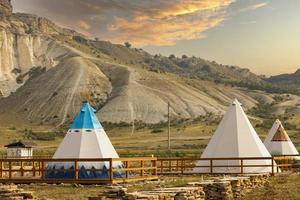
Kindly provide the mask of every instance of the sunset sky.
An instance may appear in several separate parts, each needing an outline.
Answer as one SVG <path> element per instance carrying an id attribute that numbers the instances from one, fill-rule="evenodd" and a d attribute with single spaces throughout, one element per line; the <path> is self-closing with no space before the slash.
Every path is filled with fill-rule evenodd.
<path id="1" fill-rule="evenodd" d="M 96 37 L 116 43 L 123 43 L 127 40 L 136 47 L 140 47 L 154 54 L 160 53 L 164 55 L 175 54 L 179 56 L 183 54 L 198 56 L 205 59 L 217 61 L 219 63 L 233 65 L 251 69 L 254 73 L 270 75 L 293 72 L 300 67 L 300 0 L 270 0 L 266 1 L 252 0 L 12 0 L 14 7 L 14 12 L 20 12 L 33 13 L 50 19 L 60 25 L 74 29 L 92 38 Z"/>

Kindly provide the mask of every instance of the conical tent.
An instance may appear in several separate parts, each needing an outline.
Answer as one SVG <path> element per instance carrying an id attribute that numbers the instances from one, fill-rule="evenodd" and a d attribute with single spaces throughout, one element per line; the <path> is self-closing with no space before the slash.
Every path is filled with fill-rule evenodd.
<path id="1" fill-rule="evenodd" d="M 271 156 L 260 139 L 243 110 L 238 100 L 234 100 L 234 101 L 229 108 L 211 139 L 203 153 L 201 158 L 225 158 L 258 157 L 271 157 Z M 242 164 L 240 160 L 214 160 L 212 165 L 227 166 L 229 167 L 217 167 L 213 168 L 213 173 L 241 173 L 241 167 L 230 167 L 234 165 L 238 166 Z M 267 167 L 261 166 L 263 167 L 244 167 L 243 172 L 246 173 L 257 173 L 272 172 L 271 167 L 265 166 Z M 272 163 L 271 159 L 259 159 L 257 160 L 244 160 L 243 163 L 245 165 L 271 165 Z M 202 160 L 197 162 L 196 165 L 201 167 L 193 169 L 195 172 L 199 172 L 203 173 L 210 172 L 210 168 L 205 166 L 210 166 L 210 162 Z"/>
<path id="2" fill-rule="evenodd" d="M 53 157 L 55 159 L 67 159 L 72 158 L 70 159 L 109 158 L 119 158 L 117 153 L 104 130 L 100 123 L 95 114 L 95 110 L 90 106 L 88 102 L 84 102 L 72 125 L 68 132 L 56 151 Z M 49 171 L 46 175 L 47 178 L 70 178 L 74 177 L 74 171 L 71 170 L 74 169 L 74 162 L 67 162 L 59 163 L 53 162 L 48 164 L 48 169 L 71 169 L 67 172 L 61 172 Z M 78 162 L 78 169 L 93 169 L 109 169 L 109 162 Z M 83 171 L 79 171 L 79 178 L 104 178 L 108 177 L 108 172 Z M 113 168 L 122 168 L 122 162 L 113 162 Z M 115 173 L 114 176 L 120 176 L 121 174 Z"/>
<path id="3" fill-rule="evenodd" d="M 299 153 L 290 139 L 283 126 L 280 120 L 277 119 L 274 123 L 267 136 L 264 143 L 266 147 L 272 155 L 298 155 Z"/>

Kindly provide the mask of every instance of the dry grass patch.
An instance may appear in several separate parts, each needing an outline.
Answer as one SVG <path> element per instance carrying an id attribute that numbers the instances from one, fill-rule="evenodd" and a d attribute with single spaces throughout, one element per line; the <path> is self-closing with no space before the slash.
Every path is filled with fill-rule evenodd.
<path id="1" fill-rule="evenodd" d="M 273 177 L 270 178 L 270 182 L 266 187 L 254 190 L 250 193 L 249 193 L 245 199 L 248 200 L 258 199 L 271 200 L 299 200 L 300 198 L 300 173 L 294 173 L 292 174 L 281 174 L 277 176 Z"/>

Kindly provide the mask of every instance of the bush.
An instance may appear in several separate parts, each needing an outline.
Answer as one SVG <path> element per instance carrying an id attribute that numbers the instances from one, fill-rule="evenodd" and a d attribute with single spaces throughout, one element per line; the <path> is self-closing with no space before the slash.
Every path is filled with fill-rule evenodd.
<path id="1" fill-rule="evenodd" d="M 83 44 L 87 44 L 87 39 L 83 38 L 85 37 L 77 36 L 73 36 L 73 40 L 74 40 L 79 43 Z"/>
<path id="2" fill-rule="evenodd" d="M 25 134 L 26 138 L 28 139 L 37 140 L 46 141 L 50 141 L 55 140 L 56 134 L 52 132 L 33 132 L 32 130 L 28 130 Z"/>
<path id="3" fill-rule="evenodd" d="M 125 42 L 124 45 L 125 47 L 130 48 L 131 48 L 132 45 L 128 42 Z"/>
<path id="4" fill-rule="evenodd" d="M 165 132 L 161 129 L 154 129 L 150 132 L 153 133 L 160 133 Z"/>

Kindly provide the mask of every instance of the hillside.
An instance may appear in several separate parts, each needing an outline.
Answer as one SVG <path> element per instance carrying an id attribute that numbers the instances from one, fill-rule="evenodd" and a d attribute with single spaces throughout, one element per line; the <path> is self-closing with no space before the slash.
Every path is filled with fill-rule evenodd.
<path id="1" fill-rule="evenodd" d="M 130 65 L 140 66 L 146 69 L 156 72 L 165 72 L 174 73 L 182 76 L 183 75 L 189 78 L 211 80 L 226 80 L 237 81 L 246 80 L 252 82 L 259 83 L 263 82 L 262 78 L 258 76 L 251 72 L 247 69 L 243 69 L 235 66 L 225 66 L 199 58 L 195 57 L 188 57 L 184 55 L 180 58 L 178 58 L 173 55 L 167 57 L 159 55 L 151 55 L 141 49 L 131 48 L 125 46 L 112 44 L 110 42 L 98 41 L 89 41 L 84 42 L 93 47 L 123 63 Z"/>
<path id="2" fill-rule="evenodd" d="M 243 103 L 244 107 L 249 109 L 261 104 L 271 104 L 279 95 L 256 90 L 256 88 L 265 90 L 265 85 L 272 89 L 279 87 L 268 84 L 262 77 L 254 74 L 248 70 L 232 66 L 225 66 L 199 58 L 183 56 L 181 59 L 174 56 L 165 57 L 160 55 L 151 55 L 143 50 L 121 45 L 116 45 L 109 42 L 92 40 L 74 31 L 62 28 L 48 20 L 37 16 L 26 14 L 12 14 L 10 10 L 6 9 L 0 19 L 0 95 L 0 123 L 8 125 L 13 124 L 49 124 L 57 126 L 70 122 L 78 110 L 82 100 L 88 98 L 96 109 L 101 121 L 118 123 L 122 122 L 131 123 L 135 121 L 141 121 L 145 123 L 158 123 L 166 120 L 167 104 L 171 102 L 171 114 L 173 119 L 194 118 L 208 113 L 221 114 L 235 96 Z M 294 100 L 280 110 L 284 113 L 299 106 L 300 99 L 296 95 Z"/>
<path id="3" fill-rule="evenodd" d="M 275 84 L 280 84 L 288 86 L 293 86 L 299 89 L 300 87 L 300 69 L 298 69 L 295 73 L 291 74 L 285 74 L 274 76 L 272 76 L 266 80 L 269 82 Z"/>

